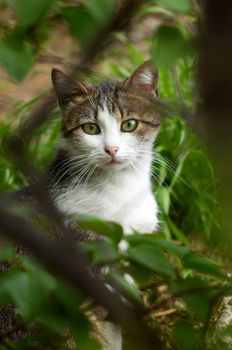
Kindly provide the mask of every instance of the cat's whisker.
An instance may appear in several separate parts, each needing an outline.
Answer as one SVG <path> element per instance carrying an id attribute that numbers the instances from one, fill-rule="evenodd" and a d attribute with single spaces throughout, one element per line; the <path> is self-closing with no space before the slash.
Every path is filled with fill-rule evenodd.
<path id="1" fill-rule="evenodd" d="M 53 183 L 53 187 L 57 186 L 60 182 L 65 176 L 65 174 L 66 176 L 69 172 L 71 177 L 71 175 L 72 171 L 76 169 L 76 165 L 75 167 L 73 166 L 74 167 L 70 166 L 66 166 L 68 167 L 63 167 L 65 168 L 61 170 L 63 170 L 60 177 L 56 180 L 57 176 L 58 175 L 59 175 L 61 171 L 58 171 L 56 176 L 55 177 L 53 181 L 55 180 L 54 185 Z"/>
<path id="2" fill-rule="evenodd" d="M 59 173 L 62 172 L 61 176 L 56 181 L 56 175 L 55 177 L 55 181 L 54 186 L 56 186 L 65 176 L 66 175 L 70 172 L 70 176 L 73 176 L 73 170 L 78 170 L 78 166 L 79 167 L 84 164 L 86 164 L 87 160 L 86 157 L 85 159 L 75 160 L 72 159 L 72 162 L 74 163 L 69 164 L 65 164 L 58 170 L 57 174 L 61 174 Z"/>
<path id="3" fill-rule="evenodd" d="M 192 189 L 191 185 L 186 182 L 180 174 L 178 174 L 176 169 L 170 165 L 165 162 L 167 161 L 160 159 L 155 159 L 154 162 L 154 164 L 161 164 L 159 165 L 166 167 L 175 177 L 176 175 L 176 179 L 178 180 L 186 186 L 191 189 Z"/>
<path id="4" fill-rule="evenodd" d="M 70 187 L 72 187 L 67 191 L 71 191 L 74 187 L 79 185 L 80 184 L 82 180 L 88 172 L 91 169 L 92 165 L 93 164 L 89 163 L 85 165 L 81 170 L 77 177 L 75 178 Z"/>
<path id="5" fill-rule="evenodd" d="M 94 165 L 93 164 L 92 169 L 90 169 L 88 174 L 86 178 L 81 191 L 81 195 L 82 195 L 85 189 L 88 182 L 88 180 L 94 172 L 96 170 L 97 166 L 98 165 Z"/>
<path id="6" fill-rule="evenodd" d="M 65 163 L 66 164 L 72 163 L 71 162 L 76 160 L 78 157 L 79 156 L 72 156 L 68 159 L 64 159 L 60 162 L 52 169 L 53 171 L 54 172 L 58 167 L 62 167 L 60 166 Z"/>
<path id="7" fill-rule="evenodd" d="M 161 134 L 163 132 L 173 128 L 172 124 L 171 126 L 167 126 L 166 128 L 161 128 L 161 131 L 160 129 L 159 134 Z"/>

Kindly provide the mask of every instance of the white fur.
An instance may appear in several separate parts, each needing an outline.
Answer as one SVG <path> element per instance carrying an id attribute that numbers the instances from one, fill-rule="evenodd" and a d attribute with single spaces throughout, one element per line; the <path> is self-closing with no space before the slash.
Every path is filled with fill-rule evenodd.
<path id="1" fill-rule="evenodd" d="M 122 348 L 122 339 L 121 328 L 117 325 L 114 324 L 110 322 L 105 322 L 105 331 L 107 335 L 107 339 L 109 340 L 108 344 L 104 346 L 104 350 L 121 350 Z"/>
<path id="2" fill-rule="evenodd" d="M 58 195 L 56 199 L 57 204 L 60 209 L 69 215 L 84 214 L 92 215 L 107 220 L 113 221 L 119 223 L 123 226 L 125 233 L 129 234 L 134 230 L 143 233 L 153 232 L 157 227 L 158 222 L 157 217 L 157 206 L 152 193 L 148 173 L 140 176 L 132 171 L 124 171 L 121 175 L 116 175 L 112 173 L 110 177 L 102 180 L 100 184 L 96 184 L 96 190 L 94 187 L 82 186 L 77 185 L 70 193 L 65 192 Z"/>
<path id="3" fill-rule="evenodd" d="M 139 76 L 138 78 L 141 83 L 144 84 L 148 85 L 152 85 L 153 79 L 153 75 L 151 71 L 147 69 L 148 70 L 143 71 Z"/>

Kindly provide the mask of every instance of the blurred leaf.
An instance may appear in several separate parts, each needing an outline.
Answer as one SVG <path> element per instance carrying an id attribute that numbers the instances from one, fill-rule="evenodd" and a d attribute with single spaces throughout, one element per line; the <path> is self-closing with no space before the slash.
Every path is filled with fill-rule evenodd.
<path id="1" fill-rule="evenodd" d="M 159 67 L 164 66 L 169 66 L 175 63 L 177 59 L 191 53 L 192 49 L 191 44 L 189 40 L 185 38 L 179 29 L 173 27 L 161 26 L 158 30 L 155 35 L 155 39 L 154 44 L 152 50 L 152 55 L 154 63 Z"/>
<path id="2" fill-rule="evenodd" d="M 86 242 L 81 242 L 81 246 L 84 250 L 89 256 L 92 264 L 95 265 L 100 265 L 104 264 L 111 263 L 117 260 L 118 258 L 117 252 L 114 245 L 109 241 L 107 240 L 104 240 L 95 242 L 90 242 L 84 243 Z"/>
<path id="3" fill-rule="evenodd" d="M 212 303 L 215 297 L 216 293 L 210 286 L 206 281 L 195 278 L 185 278 L 187 279 L 170 280 L 169 283 L 171 289 L 174 294 L 178 295 L 179 298 L 183 299 L 190 309 L 192 313 L 202 320 L 206 320 L 212 305 Z"/>
<path id="4" fill-rule="evenodd" d="M 4 286 L 13 299 L 21 315 L 26 318 L 30 318 L 33 311 L 33 305 L 36 301 L 31 293 L 30 282 L 30 278 L 28 274 L 24 272 L 18 272 L 8 277 L 8 279 L 4 281 Z"/>
<path id="5" fill-rule="evenodd" d="M 30 0 L 9 0 L 10 4 L 16 9 L 20 26 L 25 28 L 30 26 L 39 20 L 48 10 L 55 1 L 56 0 L 33 0 L 33 2 Z"/>
<path id="6" fill-rule="evenodd" d="M 184 350 L 188 349 L 189 350 L 193 350 L 200 349 L 200 345 L 202 345 L 202 341 L 200 337 L 200 332 L 196 329 L 194 328 L 192 324 L 185 320 L 178 320 L 175 325 L 174 328 L 172 337 L 175 348 L 175 349 L 180 350 Z"/>
<path id="7" fill-rule="evenodd" d="M 32 47 L 28 43 L 24 42 L 18 37 L 13 35 L 10 35 L 3 38 L 0 42 L 0 63 L 8 72 L 12 77 L 19 81 L 22 80 L 31 68 L 34 62 L 34 53 Z"/>
<path id="8" fill-rule="evenodd" d="M 171 198 L 171 192 L 169 187 L 159 186 L 156 190 L 157 199 L 159 204 L 162 209 L 162 212 L 168 215 L 169 214 L 169 210 L 171 203 L 170 196 Z"/>
<path id="9" fill-rule="evenodd" d="M 33 262 L 26 258 L 27 262 L 23 265 L 30 271 L 26 272 L 15 272 L 7 276 L 3 281 L 2 285 L 8 292 L 11 296 L 17 306 L 20 313 L 23 317 L 27 318 L 31 318 L 37 311 L 41 306 L 46 298 L 56 287 L 56 282 L 54 278 L 45 271 L 36 266 Z"/>
<path id="10" fill-rule="evenodd" d="M 124 277 L 118 272 L 114 271 L 108 276 L 107 275 L 107 280 L 109 280 L 110 284 L 112 281 L 116 283 L 125 294 L 130 296 L 132 298 L 137 302 L 142 303 L 142 298 L 139 290 L 135 284 L 136 283 L 131 283 L 127 281 L 124 275 Z"/>
<path id="11" fill-rule="evenodd" d="M 191 254 L 187 254 L 183 259 L 182 261 L 183 265 L 185 268 L 194 269 L 200 272 L 215 276 L 216 277 L 222 277 L 225 275 L 220 271 L 220 267 L 213 261 L 203 257 L 197 255 Z"/>
<path id="12" fill-rule="evenodd" d="M 104 24 L 110 20 L 113 14 L 113 11 L 115 7 L 115 0 L 84 0 L 84 4 L 87 9 L 92 16 L 99 24 L 100 25 Z"/>
<path id="13" fill-rule="evenodd" d="M 138 286 L 143 288 L 145 286 L 150 283 L 149 282 L 151 277 L 150 271 L 148 269 L 133 261 L 133 262 L 128 265 L 124 266 L 123 270 L 127 273 L 132 276 L 132 277 L 136 282 Z"/>
<path id="14" fill-rule="evenodd" d="M 79 341 L 80 346 L 82 349 L 91 350 L 102 350 L 102 347 L 99 342 L 95 339 L 93 339 L 89 337 L 90 338 L 86 338 L 81 342 Z M 78 342 L 79 338 L 79 336 L 77 339 Z"/>
<path id="15" fill-rule="evenodd" d="M 68 314 L 63 312 L 63 308 L 59 306 L 52 300 L 45 302 L 42 307 L 38 309 L 38 311 L 34 316 L 33 321 L 42 326 L 48 329 L 48 331 L 59 332 L 57 333 L 64 332 L 65 327 L 66 328 L 67 328 L 69 321 Z M 80 317 L 82 316 L 81 314 Z"/>
<path id="16" fill-rule="evenodd" d="M 111 238 L 116 244 L 121 240 L 123 236 L 123 232 L 122 227 L 118 224 L 113 222 L 105 221 L 95 217 L 86 215 L 78 215 L 78 218 L 77 223 L 80 228 L 84 230 L 87 230 L 95 232 L 101 235 L 103 235 Z"/>
<path id="17" fill-rule="evenodd" d="M 12 303 L 13 300 L 12 297 L 7 289 L 4 284 L 5 275 L 0 277 L 4 277 L 0 279 L 0 304 L 1 306 L 6 305 Z"/>
<path id="18" fill-rule="evenodd" d="M 190 0 L 174 0 L 176 1 L 170 0 L 156 0 L 155 2 L 158 6 L 167 8 L 168 9 L 172 11 L 187 13 L 191 11 L 192 7 L 192 1 Z"/>
<path id="19" fill-rule="evenodd" d="M 149 6 L 144 6 L 140 8 L 138 12 L 141 13 L 161 13 L 167 16 L 168 16 L 172 17 L 173 15 L 174 14 L 170 11 L 164 8 L 157 6 L 147 5 Z"/>
<path id="20" fill-rule="evenodd" d="M 80 42 L 83 48 L 86 48 L 93 39 L 96 36 L 100 29 L 99 24 L 95 21 L 87 10 L 83 8 L 63 8 L 61 12 L 66 21 L 68 22 L 72 35 L 77 38 Z"/>
<path id="21" fill-rule="evenodd" d="M 232 335 L 232 324 L 229 324 L 229 325 L 219 331 L 219 334 L 217 335 L 216 336 L 220 338 L 230 337 L 231 339 Z"/>
<path id="22" fill-rule="evenodd" d="M 125 238 L 129 243 L 132 246 L 136 246 L 142 244 L 147 244 L 147 245 L 156 247 L 161 248 L 170 253 L 182 258 L 187 254 L 189 253 L 189 250 L 186 248 L 176 244 L 172 242 L 172 241 L 165 238 L 161 238 L 160 235 L 156 234 L 142 234 L 144 235 L 136 234 L 132 235 L 130 235 Z"/>
<path id="23" fill-rule="evenodd" d="M 174 243 L 170 240 L 165 239 L 161 239 L 157 238 L 155 243 L 163 248 L 168 252 L 177 256 L 180 258 L 182 258 L 190 251 L 186 248 L 181 246 Z"/>
<path id="24" fill-rule="evenodd" d="M 166 217 L 166 223 L 167 223 L 172 234 L 186 246 L 189 246 L 189 242 L 188 239 L 183 232 L 179 229 L 178 228 L 172 221 L 169 217 Z"/>
<path id="25" fill-rule="evenodd" d="M 3 244 L 5 245 L 0 246 L 0 261 L 8 261 L 12 259 L 15 252 L 15 248 L 11 245 L 7 245 Z"/>
<path id="26" fill-rule="evenodd" d="M 81 304 L 83 304 L 85 300 L 85 297 L 77 293 L 77 291 L 72 288 L 68 285 L 62 282 L 59 282 L 57 288 L 56 293 L 56 297 L 62 304 L 70 314 L 75 315 L 80 314 L 80 310 Z"/>
<path id="27" fill-rule="evenodd" d="M 128 250 L 128 255 L 130 259 L 130 260 L 134 261 L 155 272 L 168 276 L 173 276 L 174 272 L 174 271 L 170 263 L 166 257 L 160 249 L 145 244 L 141 244 L 136 246 L 129 249 Z"/>

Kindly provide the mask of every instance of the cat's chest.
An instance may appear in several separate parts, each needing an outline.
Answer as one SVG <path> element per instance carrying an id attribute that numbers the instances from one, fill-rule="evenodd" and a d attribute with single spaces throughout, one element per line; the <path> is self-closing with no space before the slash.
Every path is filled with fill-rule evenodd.
<path id="1" fill-rule="evenodd" d="M 119 223 L 123 226 L 125 232 L 129 233 L 135 230 L 142 232 L 153 232 L 157 227 L 157 206 L 154 198 L 151 192 L 149 181 L 134 179 L 132 178 L 127 181 L 124 181 L 120 184 L 113 181 L 108 181 L 90 186 L 77 186 L 71 191 L 64 191 L 56 197 L 56 202 L 60 210 L 70 215 L 85 214 L 92 215 L 107 220 L 113 221 Z"/>

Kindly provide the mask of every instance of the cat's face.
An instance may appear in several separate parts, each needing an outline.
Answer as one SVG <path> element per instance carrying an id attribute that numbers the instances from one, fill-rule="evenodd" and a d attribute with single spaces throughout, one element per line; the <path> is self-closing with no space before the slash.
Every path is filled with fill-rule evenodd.
<path id="1" fill-rule="evenodd" d="M 150 155 L 151 148 L 160 123 L 159 114 L 154 109 L 153 103 L 156 98 L 157 84 L 157 74 L 150 62 L 146 62 L 136 70 L 132 76 L 122 83 L 104 83 L 95 87 L 76 82 L 70 77 L 59 71 L 53 69 L 52 78 L 63 116 L 62 129 L 64 140 L 64 144 L 71 154 L 79 156 L 80 161 L 84 164 L 88 162 L 97 167 L 109 169 L 109 168 L 120 169 L 126 167 L 139 167 L 140 160 Z"/>

